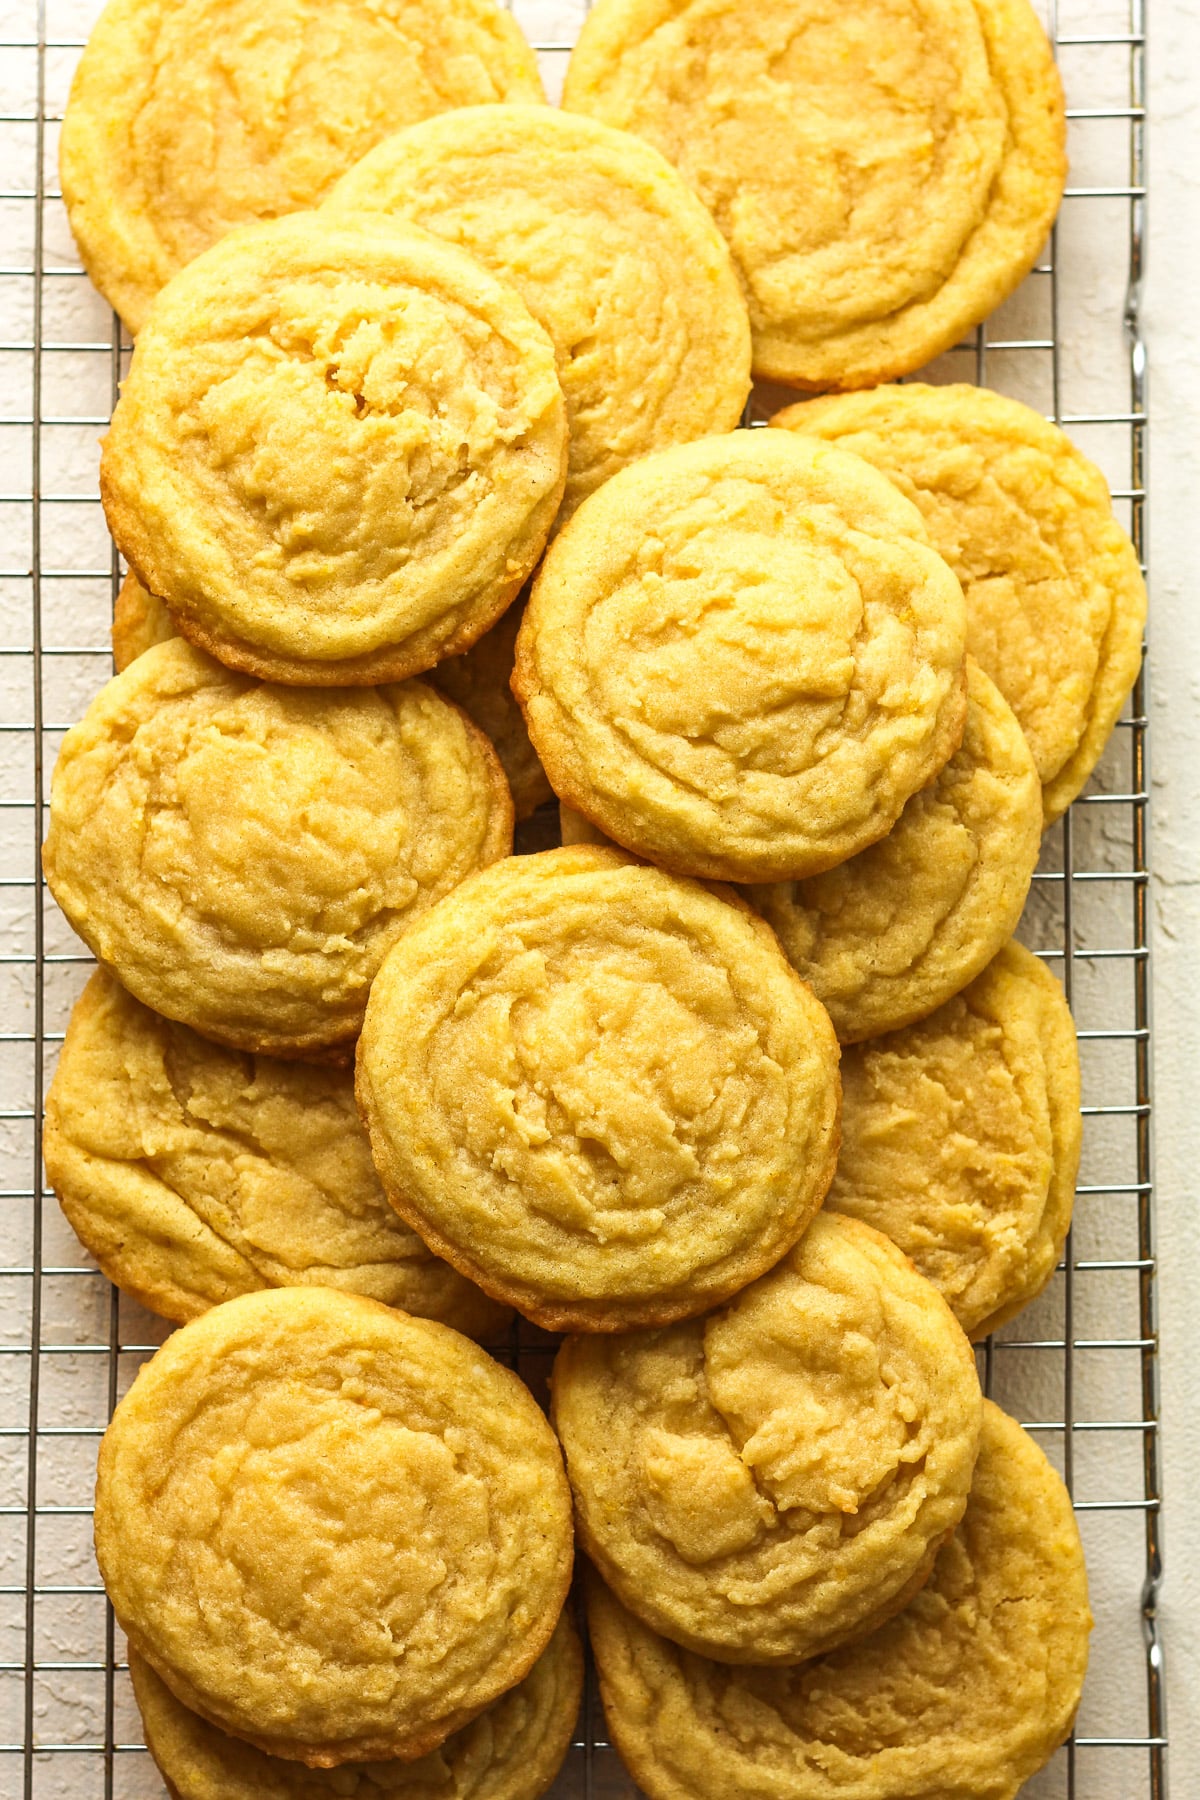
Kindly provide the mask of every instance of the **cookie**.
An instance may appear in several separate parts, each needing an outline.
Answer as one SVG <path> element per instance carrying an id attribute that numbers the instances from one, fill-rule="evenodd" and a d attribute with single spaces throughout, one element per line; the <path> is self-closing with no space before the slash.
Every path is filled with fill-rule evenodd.
<path id="1" fill-rule="evenodd" d="M 62 127 L 59 165 L 69 218 L 87 273 L 134 333 L 141 329 L 155 296 L 177 270 L 234 227 L 316 205 L 344 171 L 386 134 L 446 108 L 510 100 L 533 103 L 544 98 L 534 56 L 508 12 L 486 0 L 323 0 L 109 0 L 79 61 Z"/>
<path id="2" fill-rule="evenodd" d="M 750 333 L 746 307 L 726 245 L 708 213 L 672 166 L 644 141 L 589 119 L 545 107 L 489 106 L 447 113 L 385 140 L 343 177 L 326 205 L 388 212 L 454 241 L 515 287 L 554 343 L 570 426 L 569 472 L 559 522 L 570 516 L 586 496 L 625 465 L 655 449 L 735 428 L 749 395 Z"/>
<path id="3" fill-rule="evenodd" d="M 967 658 L 967 722 L 962 744 L 931 785 L 912 796 L 890 834 L 857 856 L 810 880 L 749 889 L 747 895 L 775 930 L 789 959 L 826 1007 L 843 1044 L 891 1031 L 929 1014 L 969 983 L 1002 947 L 1017 925 L 1039 856 L 1042 822 L 1042 791 L 1032 756 L 1013 712 L 976 663 Z"/>
<path id="4" fill-rule="evenodd" d="M 439 663 L 429 674 L 430 683 L 467 713 L 491 741 L 503 766 L 513 798 L 516 819 L 523 820 L 553 798 L 553 791 L 530 741 L 522 713 L 510 689 L 516 638 L 523 614 L 523 606 L 518 602 L 467 652 Z"/>
<path id="5" fill-rule="evenodd" d="M 174 1800 L 377 1800 L 382 1795 L 408 1800 L 538 1800 L 552 1782 L 567 1752 L 578 1715 L 583 1683 L 583 1652 L 568 1611 L 563 1611 L 549 1645 L 527 1676 L 435 1751 L 416 1762 L 343 1766 L 335 1772 L 312 1770 L 266 1754 L 226 1734 L 189 1712 L 135 1652 L 130 1653 L 130 1672 L 148 1746 Z"/>
<path id="6" fill-rule="evenodd" d="M 123 581 L 114 606 L 112 626 L 112 642 L 114 666 L 117 673 L 123 672 L 131 662 L 158 643 L 165 642 L 179 635 L 168 608 L 162 600 L 148 592 L 133 574 L 128 574 Z"/>
<path id="7" fill-rule="evenodd" d="M 1105 477 L 1058 428 L 1018 401 L 965 384 L 939 388 L 907 383 L 868 394 L 808 402 L 780 413 L 772 422 L 839 445 L 872 462 L 920 507 L 933 542 L 959 577 L 966 595 L 968 648 L 1004 695 L 1026 733 L 1043 786 L 1046 822 L 1058 818 L 1083 787 L 1099 758 L 1139 671 L 1147 603 L 1145 586 L 1131 540 L 1114 519 Z"/>
<path id="8" fill-rule="evenodd" d="M 827 1189 L 837 1151 L 838 1049 L 828 1018 L 750 909 L 603 848 L 579 847 L 508 859 L 448 897 L 398 943 L 374 982 L 358 1052 L 358 1096 L 384 1186 L 396 1208 L 430 1246 L 484 1288 L 550 1329 L 613 1331 L 691 1316 L 726 1299 L 780 1259 L 805 1229 Z"/>
<path id="9" fill-rule="evenodd" d="M 237 230 L 188 265 L 164 291 L 139 339 L 101 455 L 101 493 L 113 539 L 144 586 L 166 602 L 180 630 L 200 647 L 252 675 L 304 685 L 373 684 L 401 679 L 469 647 L 506 609 L 539 558 L 563 492 L 568 426 L 552 346 L 517 294 L 456 246 L 386 217 L 307 212 Z"/>
<path id="10" fill-rule="evenodd" d="M 832 8 L 820 0 L 598 0 L 588 14 L 567 71 L 563 105 L 645 138 L 675 164 L 705 202 L 729 244 L 750 305 L 756 375 L 811 389 L 866 387 L 917 368 L 950 347 L 1012 292 L 1033 265 L 1057 213 L 1066 175 L 1064 97 L 1046 35 L 1027 0 L 865 0 Z"/>
<path id="11" fill-rule="evenodd" d="M 589 1625 L 610 1736 L 648 1800 L 938 1800 L 1014 1800 L 1023 1782 L 1044 1765 L 1069 1732 L 1084 1679 L 1091 1622 L 1082 1549 L 1068 1494 L 1042 1452 L 1014 1421 L 985 1401 L 982 1440 L 971 1497 L 959 1529 L 939 1554 L 931 1580 L 907 1608 L 861 1642 L 795 1668 L 737 1669 L 681 1650 L 638 1621 L 597 1580 L 589 1592 Z"/>
<path id="12" fill-rule="evenodd" d="M 143 1003 L 236 1049 L 300 1056 L 345 1043 L 357 1036 L 371 982 L 387 949 L 418 914 L 470 873 L 506 854 L 511 844 L 512 805 L 495 752 L 463 713 L 419 682 L 373 690 L 309 691 L 261 683 L 224 668 L 179 638 L 153 647 L 107 684 L 63 741 L 53 778 L 44 865 L 50 890 L 87 945 Z"/>
<path id="13" fill-rule="evenodd" d="M 153 1311 L 181 1323 L 219 1302 L 267 1287 L 317 1285 L 337 1287 L 442 1322 L 477 1338 L 496 1340 L 512 1317 L 436 1257 L 398 1218 L 381 1191 L 358 1115 L 350 1071 L 282 1062 L 227 1050 L 141 1006 L 104 968 L 93 973 L 72 1014 L 45 1109 L 43 1152 L 47 1173 L 68 1221 L 109 1278 Z"/>
<path id="14" fill-rule="evenodd" d="M 947 1305 L 886 1237 L 849 1219 L 821 1214 L 787 1257 L 720 1311 L 661 1330 L 567 1340 L 554 1365 L 552 1418 L 566 1457 L 581 1545 L 626 1606 L 654 1629 L 698 1654 L 737 1664 L 791 1664 L 817 1655 L 870 1630 L 904 1605 L 928 1578 L 936 1553 L 963 1515 L 978 1449 L 982 1403 L 973 1352 Z"/>
<path id="15" fill-rule="evenodd" d="M 525 1676 L 546 1648 L 566 1597 L 573 1559 L 570 1496 L 554 1436 L 525 1385 L 472 1342 L 449 1329 L 334 1290 L 290 1288 L 240 1296 L 180 1328 L 142 1369 L 114 1415 L 101 1446 L 95 1506 L 96 1553 L 107 1591 L 132 1647 L 191 1712 L 268 1754 L 318 1767 L 425 1756 Z"/>
<path id="16" fill-rule="evenodd" d="M 911 794 L 933 779 L 959 744 L 965 721 L 964 606 L 958 582 L 930 544 L 918 511 L 868 464 L 797 436 L 760 430 L 739 432 L 658 453 L 615 477 L 589 498 L 550 546 L 519 633 L 513 683 L 534 744 L 556 793 L 618 843 L 680 874 L 743 882 L 801 878 L 842 862 L 889 832 Z"/>
<path id="17" fill-rule="evenodd" d="M 1012 941 L 964 992 L 917 1025 L 845 1051 L 843 1058 L 844 1107 L 841 1155 L 827 1206 L 885 1231 L 943 1294 L 965 1330 L 978 1339 L 1008 1320 L 1041 1291 L 1056 1268 L 1071 1220 L 1082 1135 L 1080 1067 L 1074 1024 L 1060 985 L 1036 956 Z"/>

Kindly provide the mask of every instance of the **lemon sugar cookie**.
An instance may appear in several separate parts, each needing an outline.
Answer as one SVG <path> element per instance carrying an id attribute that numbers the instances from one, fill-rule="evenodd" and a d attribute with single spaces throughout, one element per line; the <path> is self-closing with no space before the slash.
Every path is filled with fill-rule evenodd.
<path id="1" fill-rule="evenodd" d="M 179 635 L 168 608 L 162 600 L 148 592 L 133 574 L 127 574 L 115 602 L 112 626 L 112 645 L 115 670 L 119 674 L 134 660 L 157 643 L 164 642 Z"/>
<path id="2" fill-rule="evenodd" d="M 355 1106 L 351 1072 L 232 1052 L 154 1013 L 128 994 L 106 969 L 96 970 L 75 1005 L 46 1103 L 43 1154 L 49 1179 L 73 1228 L 112 1281 L 156 1312 L 181 1323 L 239 1294 L 273 1286 L 324 1285 L 355 1292 L 485 1339 L 496 1339 L 512 1316 L 428 1251 L 387 1205 Z"/>
<path id="3" fill-rule="evenodd" d="M 518 639 L 513 685 L 541 760 L 559 797 L 625 848 L 682 874 L 743 882 L 798 878 L 838 864 L 887 833 L 912 793 L 934 779 L 961 740 L 965 719 L 964 606 L 958 581 L 930 545 L 919 512 L 868 464 L 788 433 L 740 431 L 658 453 L 621 472 L 589 498 L 553 542 L 538 575 Z"/>
<path id="4" fill-rule="evenodd" d="M 327 206 L 385 211 L 454 241 L 515 287 L 554 342 L 571 431 L 569 470 L 560 521 L 615 471 L 649 451 L 736 427 L 750 389 L 750 335 L 746 308 L 727 248 L 708 213 L 671 165 L 641 139 L 548 107 L 490 106 L 450 112 L 387 139 L 342 178 Z"/>
<path id="5" fill-rule="evenodd" d="M 742 905 L 601 848 L 579 847 L 508 859 L 450 896 L 397 944 L 374 982 L 358 1053 L 358 1094 L 385 1189 L 401 1214 L 433 1249 L 483 1287 L 547 1328 L 612 1331 L 689 1316 L 721 1302 L 777 1261 L 801 1235 L 825 1193 L 837 1152 L 837 1044 L 826 1015 L 786 962 L 768 928 Z"/>
<path id="6" fill-rule="evenodd" d="M 1039 959 L 1012 941 L 961 994 L 918 1024 L 845 1050 L 842 1064 L 844 1096 L 842 1148 L 827 1207 L 867 1222 L 889 1235 L 939 1289 L 970 1336 L 980 1338 L 1016 1314 L 1045 1286 L 1057 1264 L 1070 1222 L 1081 1147 L 1080 1068 L 1074 1024 L 1061 987 Z"/>
<path id="7" fill-rule="evenodd" d="M 1001 948 L 1017 925 L 1040 853 L 1043 795 L 1033 759 L 1015 715 L 976 663 L 967 658 L 967 725 L 960 747 L 931 784 L 912 796 L 890 834 L 857 856 L 810 880 L 749 889 L 748 896 L 775 930 L 788 957 L 827 1008 L 844 1044 L 896 1029 L 930 1013 L 971 981 Z"/>
<path id="8" fill-rule="evenodd" d="M 369 690 L 305 690 L 260 683 L 223 667 L 178 638 L 151 648 L 105 686 L 63 741 L 53 776 L 44 866 L 52 894 L 87 945 L 145 1005 L 236 1048 L 278 1055 L 306 1054 L 349 1043 L 358 1033 L 370 984 L 388 947 L 422 910 L 473 871 L 508 853 L 513 811 L 500 766 L 488 742 L 458 709 L 420 682 Z"/>
<path id="9" fill-rule="evenodd" d="M 518 1378 L 457 1332 L 327 1288 L 292 1288 L 238 1297 L 180 1328 L 142 1369 L 112 1418 L 101 1447 L 95 1509 L 96 1550 L 103 1580 L 130 1645 L 191 1712 L 268 1754 L 318 1767 L 425 1756 L 526 1675 L 549 1643 L 567 1592 L 573 1561 L 570 1498 L 556 1441 L 532 1397 Z"/>
<path id="10" fill-rule="evenodd" d="M 344 171 L 386 134 L 447 108 L 502 101 L 538 102 L 543 96 L 534 55 L 508 11 L 488 0 L 259 0 L 108 0 L 78 64 L 61 132 L 60 161 L 64 199 L 83 262 L 94 282 L 134 333 L 141 329 L 155 296 L 178 269 L 235 226 L 315 206 Z"/>
<path id="11" fill-rule="evenodd" d="M 340 1766 L 336 1771 L 312 1769 L 269 1755 L 225 1733 L 187 1710 L 135 1651 L 130 1653 L 130 1673 L 149 1749 L 175 1800 L 381 1800 L 537 1800 L 553 1782 L 572 1739 L 583 1687 L 583 1651 L 567 1610 L 563 1612 L 547 1649 L 524 1678 L 435 1751 L 413 1762 Z"/>
<path id="12" fill-rule="evenodd" d="M 521 710 L 511 691 L 510 680 L 514 663 L 516 637 L 524 611 L 518 601 L 468 651 L 439 663 L 427 676 L 431 685 L 464 710 L 489 739 L 501 761 L 513 797 L 516 819 L 523 820 L 553 797 L 553 792 L 529 739 Z"/>
<path id="13" fill-rule="evenodd" d="M 517 294 L 456 246 L 377 213 L 359 217 L 320 211 L 245 227 L 221 240 L 173 279 L 139 338 L 101 456 L 101 493 L 113 539 L 145 587 L 166 602 L 181 632 L 223 661 L 264 678 L 306 685 L 374 684 L 416 674 L 473 643 L 513 601 L 540 554 L 560 502 L 566 470 L 567 424 L 552 346 Z"/>
<path id="14" fill-rule="evenodd" d="M 674 163 L 708 207 L 728 241 L 750 305 L 756 375 L 814 389 L 865 387 L 915 369 L 950 347 L 1012 291 L 1033 265 L 1058 210 L 1066 173 L 1063 91 L 1043 28 L 1027 0 L 864 0 L 832 8 L 822 0 L 595 0 L 568 65 L 563 105 L 644 137 Z"/>
<path id="15" fill-rule="evenodd" d="M 1046 1763 L 1070 1730 L 1085 1676 L 1091 1620 L 1080 1535 L 1065 1486 L 1034 1441 L 992 1403 L 985 1402 L 981 1447 L 967 1512 L 939 1555 L 931 1579 L 905 1609 L 863 1640 L 797 1667 L 781 1669 L 733 1667 L 683 1651 L 636 1619 L 596 1580 L 589 1588 L 589 1628 L 610 1737 L 648 1800 L 935 1800 L 1014 1800 L 1023 1783 Z"/>
<path id="16" fill-rule="evenodd" d="M 1114 517 L 1105 477 L 1056 426 L 1020 402 L 968 384 L 933 388 L 913 383 L 800 404 L 776 416 L 772 423 L 851 450 L 884 471 L 922 511 L 932 542 L 959 576 L 966 599 L 968 648 L 1004 695 L 1026 733 L 1043 786 L 1046 820 L 1056 820 L 1080 791 L 1097 763 L 1139 670 L 1148 598 L 1133 545 Z"/>
<path id="17" fill-rule="evenodd" d="M 624 1603 L 648 1624 L 690 1650 L 734 1664 L 793 1664 L 860 1636 L 904 1605 L 927 1578 L 937 1551 L 963 1516 L 978 1448 L 982 1403 L 973 1353 L 948 1307 L 887 1238 L 853 1221 L 821 1214 L 786 1258 L 723 1309 L 663 1330 L 567 1340 L 554 1364 L 552 1417 L 564 1450 L 582 1546 Z"/>

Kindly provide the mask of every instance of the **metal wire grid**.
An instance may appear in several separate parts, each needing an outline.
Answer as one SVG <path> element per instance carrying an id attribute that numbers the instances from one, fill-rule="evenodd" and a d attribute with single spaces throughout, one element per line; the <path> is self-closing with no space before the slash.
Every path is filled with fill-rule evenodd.
<path id="1" fill-rule="evenodd" d="M 0 189 L 0 364 L 13 378 L 0 385 L 0 734 L 0 993 L 0 1065 L 7 1078 L 0 1127 L 0 1793 L 34 1800 L 161 1796 L 128 1691 L 123 1655 L 90 1553 L 90 1500 L 96 1443 L 118 1397 L 166 1327 L 118 1295 L 83 1259 L 46 1190 L 38 1146 L 43 1095 L 69 1007 L 91 962 L 47 902 L 39 870 L 48 774 L 60 735 L 109 672 L 107 618 L 120 574 L 95 502 L 94 438 L 112 410 L 128 347 L 87 286 L 63 227 L 53 155 L 67 80 L 96 6 L 85 0 L 10 0 L 0 7 L 0 137 L 29 175 Z M 1146 694 L 1143 678 L 1090 790 L 1048 838 L 1022 934 L 1060 976 L 1076 1011 L 1085 1073 L 1086 1145 L 1075 1227 L 1051 1290 L 980 1354 L 986 1387 L 1037 1434 L 1070 1485 L 1087 1543 L 1098 1624 L 1091 1676 L 1075 1736 L 1027 1793 L 1076 1800 L 1161 1800 L 1166 1793 L 1162 1657 L 1155 1626 L 1161 1552 L 1150 1106 Z M 1144 225 L 1144 0 L 1082 0 L 1078 25 L 1064 0 L 1051 0 L 1047 25 L 1063 64 L 1073 129 L 1073 181 L 1048 253 L 1012 304 L 935 369 L 933 378 L 976 379 L 1038 404 L 1103 462 L 1140 556 L 1145 544 L 1146 373 L 1138 322 Z M 623 1800 L 635 1792 L 607 1743 L 591 1682 L 579 1735 L 554 1792 L 562 1800 Z M 583 0 L 515 0 L 553 90 L 585 7 Z M 536 1389 L 547 1371 L 547 1347 L 532 1332 L 511 1350 Z M 1098 235 L 1109 284 L 1073 291 L 1093 270 Z"/>

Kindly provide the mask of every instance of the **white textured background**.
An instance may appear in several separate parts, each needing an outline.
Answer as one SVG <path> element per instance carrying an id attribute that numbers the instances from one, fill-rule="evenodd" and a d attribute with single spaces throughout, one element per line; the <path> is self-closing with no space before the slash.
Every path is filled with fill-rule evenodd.
<path id="1" fill-rule="evenodd" d="M 1191 589 L 1200 390 L 1200 338 L 1194 326 L 1198 242 L 1196 97 L 1200 66 L 1198 0 L 1150 0 L 1152 95 L 1152 252 L 1148 326 L 1152 360 L 1151 521 L 1156 1059 L 1167 1477 L 1167 1627 L 1175 1799 L 1200 1793 L 1200 1436 L 1194 1424 L 1200 1397 L 1191 1300 L 1200 1236 L 1190 1176 L 1200 1169 L 1200 973 L 1200 630 Z M 105 1692 L 104 1623 L 85 1516 L 96 1440 L 107 1410 L 108 1358 L 83 1348 L 42 1358 L 41 1504 L 36 1574 L 49 1592 L 37 1602 L 36 1741 L 84 1747 L 103 1739 Z M 1060 230 L 1061 410 L 1071 415 L 1117 410 L 1129 402 L 1121 313 L 1128 211 L 1123 199 L 1069 201 Z M 22 1740 L 24 1529 L 17 1514 L 24 1491 L 28 1358 L 1 1353 L 29 1342 L 28 1201 L 0 1201 L 0 1747 Z M 1084 1514 L 1098 1627 L 1080 1734 L 1104 1738 L 1140 1735 L 1146 1727 L 1137 1598 L 1142 1565 L 1140 1514 Z M 31 207 L 0 199 L 0 571 L 18 571 L 28 562 L 30 509 L 18 499 L 29 478 L 28 358 L 2 347 L 29 338 L 28 285 L 1 272 L 32 255 Z M 29 1029 L 31 980 L 16 958 L 30 946 L 29 887 L 0 886 L 0 1191 L 18 1196 L 31 1177 L 32 1125 L 18 1116 L 32 1098 L 29 1046 L 4 1040 Z M 108 580 L 84 573 L 45 585 L 46 643 L 64 652 L 45 663 L 46 721 L 73 720 L 104 677 Z M 67 423 L 44 432 L 45 491 L 68 498 L 43 508 L 46 567 L 104 571 L 109 553 L 95 496 L 96 426 Z M 84 1271 L 45 1279 L 43 1341 L 66 1347 L 105 1344 L 111 1320 L 106 1286 Z M 29 582 L 0 572 L 0 725 L 30 719 Z M 1138 1418 L 1137 1354 L 1085 1350 L 1076 1354 L 1075 1417 L 1085 1420 Z M 1139 1434 L 1103 1432 L 1076 1435 L 1076 1493 L 1098 1501 L 1140 1493 Z M 104 352 L 46 357 L 44 412 L 67 420 L 104 413 L 110 393 L 111 359 Z M 1062 1419 L 1062 1357 L 1018 1350 L 996 1356 L 997 1397 L 1028 1419 Z M 29 879 L 29 814 L 4 805 L 29 793 L 28 737 L 0 735 L 0 881 Z M 1133 1277 L 1076 1274 L 1074 1334 L 1089 1340 L 1137 1335 Z M 1127 178 L 1127 130 L 1119 123 L 1082 120 L 1072 127 L 1072 185 L 1119 185 Z M 1148 1793 L 1143 1752 L 1080 1749 L 1075 1768 L 1078 1800 L 1142 1800 Z M 46 282 L 46 337 L 106 343 L 110 316 L 84 283 L 65 273 Z M 1127 52 L 1116 48 L 1063 51 L 1069 105 L 1097 107 L 1126 102 Z M 1128 965 L 1076 962 L 1075 1012 L 1084 1031 L 1130 1023 Z M 1079 949 L 1130 942 L 1129 887 L 1104 880 L 1077 890 L 1074 935 Z M 1080 1203 L 1075 1256 L 1085 1260 L 1134 1255 L 1129 1199 L 1100 1192 Z M 1076 809 L 1075 867 L 1119 873 L 1129 860 L 1127 809 Z M 37 1758 L 33 1786 L 40 1800 L 98 1800 L 106 1793 L 102 1757 L 82 1749 Z M 1132 1180 L 1128 1118 L 1088 1118 L 1082 1182 L 1095 1187 Z M 1046 351 L 992 349 L 983 378 L 1049 412 L 1053 401 Z M 1061 942 L 1061 833 L 1051 832 L 1025 936 L 1038 949 Z M 1091 1041 L 1084 1048 L 1086 1102 L 1125 1105 L 1133 1099 L 1128 1049 Z M 1048 279 L 1034 276 L 989 328 L 993 343 L 1043 339 L 1050 328 Z M 1057 0 L 1062 36 L 1126 30 L 1128 0 Z M 1119 491 L 1129 486 L 1128 435 L 1124 427 L 1071 427 Z M 530 37 L 565 40 L 582 10 L 581 0 L 516 0 Z M 1003 1336 L 1011 1340 L 1062 1335 L 1063 1279 Z M 60 1033 L 84 969 L 61 960 L 48 973 L 46 1032 Z M 30 109 L 30 58 L 0 52 L 0 111 Z M 142 1756 L 117 1755 L 114 1794 L 160 1799 L 163 1790 Z M 50 37 L 83 36 L 97 0 L 47 0 Z M 31 135 L 9 130 L 0 188 L 19 190 L 32 183 Z M 84 1260 L 51 1203 L 45 1213 L 47 1264 L 81 1271 Z M 75 260 L 59 204 L 46 209 L 46 267 L 67 272 Z M 0 0 L 0 38 L 28 37 L 37 14 L 33 0 Z M 1128 787 L 1128 735 L 1119 732 L 1096 783 L 1114 793 Z M 60 111 L 75 52 L 49 54 L 47 110 Z M 121 1342 L 149 1345 L 162 1324 L 122 1303 Z M 1063 1755 L 1027 1789 L 1032 1800 L 1061 1800 L 1068 1787 Z M 596 1800 L 632 1792 L 607 1755 L 597 1764 Z M 121 1679 L 116 1683 L 115 1739 L 134 1741 L 137 1726 Z M 0 1751 L 0 1800 L 21 1793 L 21 1758 Z M 64 959 L 78 948 L 50 905 L 46 948 Z M 943 358 L 940 378 L 974 378 L 974 355 Z M 577 1760 L 556 1791 L 575 1800 L 584 1793 Z M 140 1359 L 135 1351 L 118 1361 L 122 1388 Z M 1062 1433 L 1039 1439 L 1061 1464 Z M 561 78 L 561 58 L 545 58 L 549 86 Z M 54 127 L 48 133 L 48 185 L 53 186 Z"/>

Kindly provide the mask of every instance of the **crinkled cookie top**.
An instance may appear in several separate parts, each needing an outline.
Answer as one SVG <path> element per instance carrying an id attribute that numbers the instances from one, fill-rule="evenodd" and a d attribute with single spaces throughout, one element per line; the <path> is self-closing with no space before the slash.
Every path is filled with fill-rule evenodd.
<path id="1" fill-rule="evenodd" d="M 973 1354 L 950 1310 L 887 1238 L 852 1221 L 821 1213 L 788 1256 L 722 1311 L 660 1331 L 567 1340 L 555 1364 L 553 1418 L 565 1451 L 583 1546 L 626 1605 L 675 1642 L 733 1663 L 793 1663 L 861 1634 L 897 1610 L 928 1575 L 934 1554 L 963 1513 L 978 1449 L 981 1401 Z"/>
<path id="2" fill-rule="evenodd" d="M 334 1290 L 291 1288 L 240 1297 L 181 1328 L 141 1371 L 110 1424 L 101 1449 L 95 1512 L 97 1557 L 114 1609 L 133 1646 L 189 1709 L 261 1749 L 318 1767 L 426 1754 L 527 1673 L 549 1642 L 568 1587 L 572 1557 L 570 1498 L 554 1436 L 525 1385 L 458 1332 Z"/>
<path id="3" fill-rule="evenodd" d="M 141 329 L 154 297 L 176 271 L 235 226 L 315 206 L 339 176 L 385 135 L 447 108 L 510 100 L 534 103 L 543 98 L 535 57 L 508 11 L 488 0 L 231 0 L 109 0 L 79 61 L 61 134 L 61 170 L 69 217 L 88 272 L 133 332 Z"/>
<path id="4" fill-rule="evenodd" d="M 433 1248 L 490 1291 L 552 1329 L 615 1330 L 698 1313 L 745 1285 L 790 1248 L 822 1201 L 837 1153 L 837 1045 L 827 1015 L 791 970 L 766 926 L 743 906 L 607 850 L 580 847 L 509 859 L 448 898 L 396 947 L 375 981 L 358 1053 L 358 1092 L 379 1169 L 392 1202 Z"/>
<path id="5" fill-rule="evenodd" d="M 552 346 L 517 294 L 456 246 L 380 214 L 352 215 L 319 211 L 240 228 L 188 265 L 163 293 L 139 339 L 102 454 L 101 491 L 113 536 L 144 585 L 167 602 L 181 630 L 225 661 L 271 679 L 323 685 L 400 679 L 468 646 L 502 613 L 536 563 L 559 505 L 566 470 L 567 422 Z"/>
<path id="6" fill-rule="evenodd" d="M 597 1582 L 589 1597 L 589 1624 L 610 1735 L 649 1800 L 724 1800 L 747 1793 L 764 1800 L 1012 1800 L 1024 1781 L 1043 1765 L 1070 1729 L 1085 1674 L 1090 1624 L 1083 1552 L 1068 1493 L 1038 1446 L 991 1402 L 985 1402 L 981 1450 L 963 1522 L 938 1557 L 931 1580 L 904 1610 L 859 1643 L 791 1669 L 730 1667 L 683 1651 L 643 1625 Z"/>
<path id="7" fill-rule="evenodd" d="M 491 106 L 450 112 L 387 139 L 341 180 L 328 206 L 384 210 L 456 242 L 514 285 L 553 341 L 571 428 L 569 472 L 560 520 L 615 471 L 648 451 L 736 427 L 750 388 L 750 334 L 745 304 L 728 251 L 709 214 L 670 164 L 642 140 L 589 119 L 545 107 Z"/>
<path id="8" fill-rule="evenodd" d="M 420 912 L 474 870 L 505 854 L 511 842 L 511 804 L 495 754 L 463 714 L 419 682 L 370 690 L 302 690 L 261 683 L 227 670 L 177 638 L 152 648 L 107 684 L 63 741 L 52 784 L 44 869 L 56 900 L 92 949 L 145 1004 L 238 1048 L 288 1055 L 339 1043 L 357 1035 L 369 987 L 385 951 Z"/>
<path id="9" fill-rule="evenodd" d="M 1046 36 L 1027 0 L 861 0 L 833 7 L 822 0 L 596 0 L 569 63 L 563 104 L 645 137 L 675 164 L 709 207 L 729 243 L 750 304 L 756 374 L 806 387 L 860 387 L 915 369 L 947 348 L 1012 290 L 1031 267 L 1057 212 L 1066 172 L 1063 92 Z"/>
<path id="10" fill-rule="evenodd" d="M 918 511 L 865 462 L 785 432 L 740 431 L 657 453 L 616 476 L 588 499 L 553 543 L 538 575 L 520 634 L 513 682 L 536 749 L 558 794 L 620 844 L 683 874 L 742 881 L 797 878 L 830 867 L 885 835 L 912 793 L 932 780 L 958 745 L 965 721 L 964 608 L 958 581 L 930 545 Z"/>
<path id="11" fill-rule="evenodd" d="M 1038 1293 L 1053 1274 L 1071 1218 L 1081 1145 L 1080 1070 L 1074 1024 L 1060 985 L 1036 956 L 1012 941 L 959 996 L 916 1025 L 845 1051 L 843 1133 L 839 1164 L 827 1205 L 886 1232 L 941 1291 L 967 1332 L 979 1338 L 1015 1314 Z"/>

